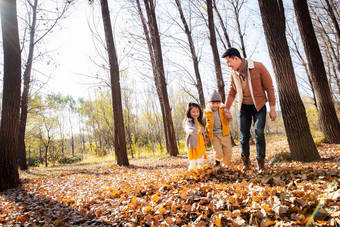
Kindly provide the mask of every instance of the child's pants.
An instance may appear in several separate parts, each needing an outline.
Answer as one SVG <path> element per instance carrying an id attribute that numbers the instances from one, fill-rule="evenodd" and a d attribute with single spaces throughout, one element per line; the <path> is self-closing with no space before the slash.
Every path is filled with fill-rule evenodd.
<path id="1" fill-rule="evenodd" d="M 225 165 L 229 166 L 231 161 L 232 153 L 231 138 L 230 134 L 225 136 L 220 135 L 214 136 L 212 142 L 213 149 L 215 153 L 215 159 L 219 160 L 220 161 Z"/>

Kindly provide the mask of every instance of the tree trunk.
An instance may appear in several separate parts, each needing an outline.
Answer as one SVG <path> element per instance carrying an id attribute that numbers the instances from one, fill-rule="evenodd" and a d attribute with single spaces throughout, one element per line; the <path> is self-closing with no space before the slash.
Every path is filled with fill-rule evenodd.
<path id="1" fill-rule="evenodd" d="M 155 85 L 157 91 L 158 97 L 160 103 L 163 121 L 163 124 L 165 136 L 165 138 L 166 142 L 168 137 L 167 134 L 168 134 L 167 129 L 167 123 L 165 119 L 165 115 L 163 105 L 162 107 L 163 99 L 161 92 L 160 94 L 160 89 L 158 89 L 159 83 L 160 85 L 159 78 L 156 68 L 157 68 L 156 63 L 155 55 L 152 44 L 152 41 L 150 37 L 150 33 L 145 19 L 142 11 L 140 1 L 136 0 L 139 16 L 140 16 L 146 41 L 147 44 L 151 62 L 154 79 Z"/>
<path id="2" fill-rule="evenodd" d="M 20 107 L 21 73 L 21 60 L 19 39 L 17 18 L 16 5 L 16 0 L 1 0 L 0 5 L 2 37 L 3 43 L 4 62 L 3 79 L 3 91 L 2 110 L 0 132 L 0 192 L 10 188 L 17 187 L 19 183 L 19 177 L 17 165 L 18 141 L 19 117 Z"/>
<path id="3" fill-rule="evenodd" d="M 122 106 L 121 95 L 121 91 L 119 79 L 119 67 L 115 47 L 112 31 L 110 16 L 107 0 L 101 0 L 101 6 L 104 28 L 106 43 L 107 50 L 109 59 L 111 80 L 112 104 L 114 116 L 114 138 L 115 152 L 117 160 L 117 165 L 129 166 L 129 163 L 127 155 L 125 136 L 124 124 Z"/>
<path id="4" fill-rule="evenodd" d="M 49 145 L 48 145 L 46 146 L 45 147 L 45 167 L 48 167 L 48 157 L 47 159 Z"/>
<path id="5" fill-rule="evenodd" d="M 209 32 L 210 36 L 210 43 L 212 50 L 214 61 L 216 76 L 218 88 L 218 90 L 222 98 L 222 102 L 224 103 L 226 98 L 224 86 L 224 82 L 223 80 L 221 67 L 220 58 L 218 51 L 218 49 L 216 39 L 215 28 L 213 16 L 212 0 L 207 0 L 208 21 Z"/>
<path id="6" fill-rule="evenodd" d="M 40 146 L 39 149 L 39 160 L 42 165 L 43 163 L 42 153 L 42 149 Z"/>
<path id="7" fill-rule="evenodd" d="M 65 157 L 65 150 L 64 147 L 65 149 L 64 143 L 64 139 L 62 136 L 61 141 L 61 146 L 62 156 Z"/>
<path id="8" fill-rule="evenodd" d="M 217 8 L 216 4 L 216 0 L 213 0 L 213 7 L 219 19 L 221 26 L 221 27 L 223 31 L 224 36 L 226 40 L 228 48 L 231 48 L 231 45 L 228 33 L 227 32 L 226 27 L 224 23 L 221 15 L 220 14 L 218 9 Z"/>
<path id="9" fill-rule="evenodd" d="M 293 0 L 295 12 L 306 55 L 307 56 L 308 64 L 310 70 L 312 85 L 314 89 L 318 108 L 319 119 L 324 136 L 327 142 L 339 144 L 340 142 L 340 124 L 338 119 L 336 113 L 332 99 L 325 69 L 321 53 L 314 30 L 310 16 L 306 0 Z"/>
<path id="10" fill-rule="evenodd" d="M 34 0 L 34 4 L 31 5 L 32 9 L 32 23 L 30 26 L 30 32 L 29 49 L 27 62 L 25 70 L 23 75 L 24 83 L 23 91 L 21 99 L 21 111 L 19 127 L 19 131 L 18 152 L 18 157 L 19 165 L 21 170 L 26 170 L 27 166 L 25 140 L 25 135 L 27 119 L 28 109 L 28 100 L 30 84 L 31 76 L 31 71 L 33 62 L 34 50 L 36 19 L 38 0 Z"/>
<path id="11" fill-rule="evenodd" d="M 136 0 L 137 5 L 140 17 L 142 21 L 144 31 L 148 46 L 154 77 L 155 84 L 160 103 L 163 118 L 163 122 L 166 141 L 166 146 L 168 153 L 172 156 L 178 156 L 178 148 L 177 146 L 175 132 L 172 119 L 170 106 L 168 96 L 163 63 L 162 53 L 158 28 L 155 12 L 155 7 L 153 1 L 144 0 L 146 10 L 148 17 L 148 28 L 141 9 L 139 0 Z"/>
<path id="12" fill-rule="evenodd" d="M 204 109 L 205 107 L 205 100 L 203 90 L 202 81 L 201 83 L 201 78 L 199 70 L 199 66 L 197 57 L 193 40 L 191 34 L 191 32 L 184 16 L 184 14 L 181 5 L 180 0 L 175 0 L 177 5 L 178 10 L 180 14 L 181 19 L 183 24 L 185 33 L 186 33 L 189 44 L 192 57 L 193 63 L 196 79 L 196 87 L 198 92 L 200 103 L 201 108 Z"/>
<path id="13" fill-rule="evenodd" d="M 75 149 L 74 138 L 73 134 L 72 133 L 71 141 L 72 155 L 73 158 L 75 156 L 75 152 L 73 151 L 75 151 L 74 147 Z"/>
<path id="14" fill-rule="evenodd" d="M 76 156 L 75 155 L 75 147 L 74 136 L 72 124 L 71 115 L 69 115 L 70 128 L 71 132 L 71 147 L 72 157 Z M 64 148 L 63 149 L 64 151 Z"/>
<path id="15" fill-rule="evenodd" d="M 311 134 L 304 106 L 299 94 L 293 66 L 285 34 L 285 18 L 282 0 L 273 1 L 263 0 L 258 0 L 265 34 L 269 51 L 277 82 L 279 97 L 283 119 L 292 159 L 299 161 L 312 161 L 321 160 Z"/>

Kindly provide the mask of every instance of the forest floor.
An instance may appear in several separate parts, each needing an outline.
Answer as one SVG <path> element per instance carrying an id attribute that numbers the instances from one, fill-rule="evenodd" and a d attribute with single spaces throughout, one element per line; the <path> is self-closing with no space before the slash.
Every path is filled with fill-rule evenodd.
<path id="1" fill-rule="evenodd" d="M 232 166 L 228 169 L 218 170 L 208 166 L 198 174 L 187 172 L 188 161 L 186 156 L 168 157 L 160 159 L 147 158 L 130 160 L 130 167 L 120 167 L 107 162 L 103 163 L 72 165 L 47 168 L 36 168 L 20 172 L 21 185 L 17 188 L 0 193 L 0 226 L 141 226 L 305 226 L 340 226 L 340 145 L 318 144 L 318 150 L 323 161 L 308 163 L 290 161 L 287 154 L 288 145 L 286 140 L 267 142 L 266 172 L 260 175 L 255 169 L 255 146 L 251 146 L 252 169 L 246 173 L 241 173 L 240 146 L 233 147 Z M 209 162 L 212 163 L 212 152 L 208 151 Z"/>

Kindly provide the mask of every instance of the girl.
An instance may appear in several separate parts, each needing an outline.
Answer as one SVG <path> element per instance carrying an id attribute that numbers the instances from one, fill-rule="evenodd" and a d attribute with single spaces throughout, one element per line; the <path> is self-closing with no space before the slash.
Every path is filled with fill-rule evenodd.
<path id="1" fill-rule="evenodd" d="M 205 140 L 204 135 L 204 126 L 202 122 L 202 111 L 199 105 L 195 103 L 190 102 L 187 108 L 185 118 L 183 124 L 185 129 L 186 135 L 186 146 L 188 150 L 189 165 L 188 170 L 195 170 L 197 165 L 199 168 L 204 166 L 204 160 L 207 159 L 206 152 Z"/>

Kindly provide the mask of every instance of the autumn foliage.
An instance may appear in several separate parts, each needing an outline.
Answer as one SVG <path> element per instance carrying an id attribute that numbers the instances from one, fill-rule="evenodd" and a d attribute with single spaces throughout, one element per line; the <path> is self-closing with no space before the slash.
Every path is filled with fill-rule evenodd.
<path id="1" fill-rule="evenodd" d="M 218 170 L 208 166 L 198 173 L 188 173 L 187 168 L 188 163 L 186 156 L 170 157 L 159 159 L 132 159 L 130 167 L 121 167 L 106 163 L 31 169 L 26 172 L 19 172 L 22 183 L 19 188 L 8 190 L 0 194 L 0 226 L 24 225 L 29 224 L 41 226 L 45 224 L 56 226 L 77 226 L 84 225 L 109 226 L 267 226 L 340 226 L 340 198 L 339 177 L 340 145 L 321 144 L 317 147 L 323 161 L 311 163 L 293 162 L 289 160 L 287 142 L 270 142 L 267 147 L 267 172 L 259 175 L 253 168 L 245 174 L 241 172 L 242 165 L 239 159 L 240 153 L 239 147 L 234 147 L 231 168 Z M 252 146 L 251 159 L 255 157 L 255 147 Z M 211 163 L 213 155 L 208 152 Z"/>

